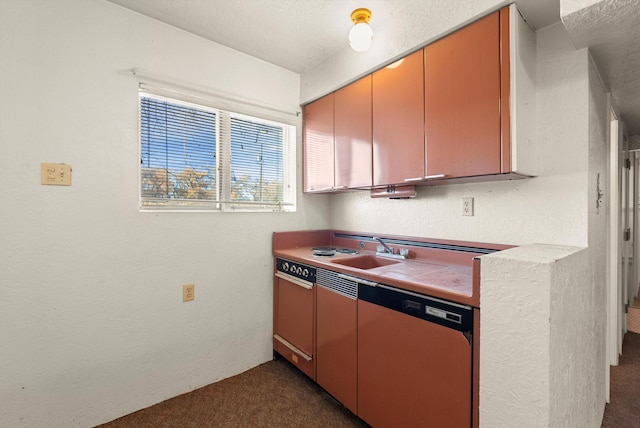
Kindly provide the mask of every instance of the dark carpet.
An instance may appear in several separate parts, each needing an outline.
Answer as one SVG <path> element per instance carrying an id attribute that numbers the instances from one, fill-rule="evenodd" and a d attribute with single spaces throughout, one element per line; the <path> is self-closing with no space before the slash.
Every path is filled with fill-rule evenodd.
<path id="1" fill-rule="evenodd" d="M 369 427 L 283 358 L 261 365 L 238 375 L 192 391 L 99 426 L 101 428 L 150 428 L 261 427 Z"/>
<path id="2" fill-rule="evenodd" d="M 618 366 L 611 367 L 611 381 L 610 402 L 606 406 L 601 428 L 640 428 L 640 334 L 629 332 L 625 334 L 623 342 L 623 351 Z"/>
<path id="3" fill-rule="evenodd" d="M 100 426 L 100 428 L 150 428 L 263 427 L 364 427 L 368 426 L 285 360 L 279 359 L 262 365 L 240 374 L 157 404 Z M 601 428 L 640 428 L 640 334 L 630 332 L 625 335 L 622 355 L 618 366 L 611 368 L 611 402 L 606 405 Z"/>

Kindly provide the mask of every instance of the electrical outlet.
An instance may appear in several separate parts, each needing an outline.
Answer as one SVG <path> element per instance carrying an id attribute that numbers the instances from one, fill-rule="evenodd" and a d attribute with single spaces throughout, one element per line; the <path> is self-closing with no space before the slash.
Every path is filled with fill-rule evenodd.
<path id="1" fill-rule="evenodd" d="M 461 215 L 464 216 L 473 216 L 474 214 L 474 204 L 473 206 L 474 199 L 471 197 L 465 197 L 467 198 L 462 198 L 462 210 Z"/>
<path id="2" fill-rule="evenodd" d="M 187 285 L 183 285 L 183 302 L 192 301 L 194 300 L 195 296 L 195 289 L 194 291 L 195 285 L 193 284 L 185 284 Z"/>
<path id="3" fill-rule="evenodd" d="M 45 163 L 41 163 L 41 185 L 48 185 L 71 186 L 71 166 L 66 164 Z"/>

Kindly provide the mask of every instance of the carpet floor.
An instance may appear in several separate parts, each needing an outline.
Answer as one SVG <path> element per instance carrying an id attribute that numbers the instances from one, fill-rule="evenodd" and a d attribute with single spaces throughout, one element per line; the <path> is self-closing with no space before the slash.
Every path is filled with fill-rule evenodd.
<path id="1" fill-rule="evenodd" d="M 228 428 L 243 427 L 336 427 L 369 427 L 367 425 L 284 359 L 278 359 L 261 365 L 238 375 L 192 391 L 99 426 L 101 428 L 191 428 L 222 427 Z"/>
<path id="2" fill-rule="evenodd" d="M 336 427 L 369 427 L 307 377 L 282 358 L 261 365 L 238 375 L 195 390 L 99 426 L 99 428 L 192 428 L 223 427 L 227 428 L 244 427 Z M 611 403 L 606 404 L 602 428 L 640 428 L 640 334 L 630 332 L 625 335 L 620 365 L 611 368 Z"/>
<path id="3" fill-rule="evenodd" d="M 640 334 L 629 332 L 625 334 L 623 342 L 623 352 L 620 358 L 618 366 L 611 367 L 611 380 L 610 403 L 606 404 L 603 422 L 601 428 L 640 428 Z"/>

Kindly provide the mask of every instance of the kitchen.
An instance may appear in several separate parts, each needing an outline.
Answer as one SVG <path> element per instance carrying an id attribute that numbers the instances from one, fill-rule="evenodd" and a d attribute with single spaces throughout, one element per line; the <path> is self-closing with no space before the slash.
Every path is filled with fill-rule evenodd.
<path id="1" fill-rule="evenodd" d="M 585 50 L 575 50 L 560 23 L 537 31 L 537 140 L 539 144 L 539 174 L 535 179 L 419 188 L 417 198 L 405 200 L 372 199 L 366 192 L 332 195 L 302 194 L 300 177 L 296 213 L 147 213 L 138 211 L 138 163 L 137 82 L 128 71 L 133 67 L 153 70 L 290 111 L 336 88 L 374 66 L 353 60 L 350 70 L 340 69 L 346 51 L 302 75 L 280 68 L 106 2 L 68 0 L 56 2 L 2 2 L 0 47 L 3 54 L 1 92 L 10 105 L 3 105 L 1 146 L 5 204 L 1 208 L 0 280 L 0 335 L 3 339 L 0 396 L 5 407 L 0 424 L 12 426 L 85 426 L 100 423 L 252 368 L 272 357 L 272 296 L 273 262 L 271 245 L 272 231 L 331 229 L 525 246 L 534 243 L 587 249 L 574 267 L 589 274 L 582 297 L 596 314 L 606 312 L 599 293 L 604 293 L 605 213 L 596 211 L 595 176 L 606 171 L 603 137 L 608 113 L 602 110 L 604 92 Z M 486 0 L 440 16 L 440 22 L 419 32 L 394 50 L 395 55 L 502 4 Z M 604 356 L 588 348 L 595 391 L 581 403 L 594 403 L 584 426 L 593 426 L 604 405 Z M 41 187 L 38 177 L 40 162 L 64 162 L 73 166 L 72 187 Z M 592 319 L 580 338 L 595 349 L 604 349 L 604 316 Z M 474 197 L 474 217 L 458 216 L 462 197 Z M 182 284 L 195 283 L 195 301 L 182 303 Z M 224 82 L 222 89 L 210 82 Z"/>

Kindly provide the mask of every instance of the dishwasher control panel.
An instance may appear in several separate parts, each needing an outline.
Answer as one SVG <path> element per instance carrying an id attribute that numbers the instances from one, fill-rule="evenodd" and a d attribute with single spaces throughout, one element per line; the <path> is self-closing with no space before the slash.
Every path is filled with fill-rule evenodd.
<path id="1" fill-rule="evenodd" d="M 456 330 L 463 332 L 471 332 L 473 328 L 473 309 L 468 306 L 384 285 L 378 283 L 376 287 L 360 285 L 358 289 L 358 299 L 366 301 L 399 312 Z"/>

